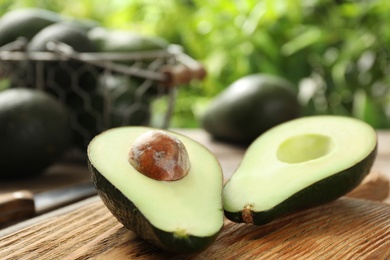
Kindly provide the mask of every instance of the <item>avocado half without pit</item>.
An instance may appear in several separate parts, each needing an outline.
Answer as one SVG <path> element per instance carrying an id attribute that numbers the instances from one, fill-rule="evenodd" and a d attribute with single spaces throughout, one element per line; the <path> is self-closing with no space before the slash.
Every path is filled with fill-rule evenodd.
<path id="1" fill-rule="evenodd" d="M 289 213 L 330 202 L 344 195 L 360 184 L 364 177 L 368 174 L 376 156 L 377 146 L 377 138 L 375 130 L 368 124 L 359 120 L 347 117 L 337 116 L 312 116 L 297 119 L 278 125 L 257 138 L 247 150 L 241 163 L 223 189 L 223 200 L 225 216 L 232 221 L 250 223 L 257 225 L 265 224 Z"/>
<path id="2" fill-rule="evenodd" d="M 200 251 L 207 247 L 215 240 L 223 226 L 222 190 L 223 180 L 222 170 L 218 161 L 214 155 L 202 145 L 191 139 L 177 133 L 144 127 L 133 126 L 112 128 L 96 136 L 90 143 L 88 147 L 88 157 L 89 167 L 96 189 L 103 202 L 112 213 L 123 225 L 151 243 L 167 251 L 178 253 L 190 253 Z"/>

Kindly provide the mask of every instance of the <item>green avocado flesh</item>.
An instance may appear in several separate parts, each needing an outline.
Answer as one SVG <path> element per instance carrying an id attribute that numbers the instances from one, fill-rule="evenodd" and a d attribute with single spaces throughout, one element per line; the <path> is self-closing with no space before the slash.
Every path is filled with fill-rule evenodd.
<path id="1" fill-rule="evenodd" d="M 339 198 L 357 186 L 369 172 L 376 156 L 377 144 L 376 132 L 372 127 L 365 123 L 356 119 L 339 116 L 312 116 L 289 121 L 271 129 L 255 140 L 248 149 L 241 163 L 231 178 L 225 185 L 223 191 L 223 200 L 225 216 L 234 222 L 246 222 L 256 224 L 265 224 L 287 213 L 319 205 Z"/>
<path id="2" fill-rule="evenodd" d="M 189 155 L 191 167 L 187 175 L 178 181 L 158 181 L 139 173 L 128 161 L 128 155 L 132 144 L 138 136 L 152 130 L 151 128 L 131 126 L 132 127 L 119 127 L 108 130 L 95 137 L 90 143 L 88 149 L 88 156 L 90 169 L 96 187 L 100 196 L 105 204 L 113 214 L 124 226 L 133 231 L 143 238 L 165 250 L 175 252 L 194 252 L 202 250 L 213 242 L 216 238 L 223 225 L 222 191 L 223 177 L 220 165 L 216 158 L 203 146 L 191 139 L 173 132 L 168 132 L 179 138 L 186 148 Z"/>

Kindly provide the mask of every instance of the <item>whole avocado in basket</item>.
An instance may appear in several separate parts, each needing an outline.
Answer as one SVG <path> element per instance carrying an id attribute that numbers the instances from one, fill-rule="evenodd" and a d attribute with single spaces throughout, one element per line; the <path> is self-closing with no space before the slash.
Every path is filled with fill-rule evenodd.
<path id="1" fill-rule="evenodd" d="M 76 93 L 69 95 L 67 102 L 68 106 L 71 110 L 72 115 L 76 120 L 79 131 L 75 131 L 74 139 L 77 146 L 85 150 L 90 140 L 96 135 L 105 129 L 115 127 L 127 125 L 148 125 L 151 114 L 151 101 L 148 96 L 138 93 L 140 89 L 138 83 L 130 77 L 123 75 L 108 75 L 103 74 L 98 76 L 96 90 L 89 93 L 88 97 L 84 99 Z"/>
<path id="2" fill-rule="evenodd" d="M 276 125 L 295 118 L 300 115 L 300 105 L 298 101 L 295 87 L 286 80 L 281 77 L 259 73 L 245 76 L 235 81 L 213 99 L 202 116 L 201 121 L 203 128 L 215 138 L 226 141 L 244 144 L 248 144 L 268 129 Z"/>
<path id="3" fill-rule="evenodd" d="M 57 95 L 61 95 L 61 91 L 73 91 L 76 89 L 80 89 L 80 91 L 89 91 L 95 88 L 96 82 L 96 74 L 98 74 L 98 70 L 94 68 L 86 67 L 84 63 L 82 62 L 69 59 L 64 61 L 57 60 L 49 62 L 45 62 L 43 70 L 44 75 L 45 87 L 50 90 L 56 92 Z M 48 47 L 48 43 L 63 43 L 71 47 L 74 51 L 82 53 L 92 52 L 96 52 L 97 49 L 93 42 L 90 41 L 86 35 L 86 32 L 74 24 L 62 22 L 50 25 L 38 32 L 31 40 L 28 45 L 27 50 L 30 52 L 46 52 L 51 51 Z"/>
<path id="4" fill-rule="evenodd" d="M 54 12 L 42 9 L 36 8 L 23 8 L 21 9 L 15 9 L 10 11 L 3 15 L 0 19 L 0 47 L 6 44 L 14 41 L 21 37 L 25 38 L 26 40 L 30 40 L 34 35 L 47 26 L 62 20 L 59 14 Z"/>
<path id="5" fill-rule="evenodd" d="M 55 99 L 46 93 L 38 90 L 23 88 L 15 88 L 1 91 L 0 93 L 0 178 L 17 178 L 33 176 L 41 173 L 59 158 L 71 144 L 71 131 L 68 112 L 64 106 Z"/>
<path id="6" fill-rule="evenodd" d="M 128 30 L 110 29 L 102 27 L 95 27 L 88 32 L 88 38 L 96 44 L 100 52 L 111 52 L 128 53 L 144 51 L 160 50 L 164 49 L 168 47 L 168 42 L 162 38 L 155 36 L 144 35 L 133 31 Z"/>
<path id="7" fill-rule="evenodd" d="M 40 31 L 46 27 L 55 23 L 63 22 L 77 27 L 82 30 L 86 31 L 99 25 L 96 21 L 84 18 L 75 18 L 70 16 L 66 16 L 53 11 L 34 7 L 27 7 L 23 8 L 12 9 L 0 17 L 0 47 L 6 44 L 14 41 L 19 38 L 23 38 L 29 41 Z"/>
<path id="8" fill-rule="evenodd" d="M 161 37 L 154 35 L 149 35 L 129 30 L 124 30 L 99 27 L 95 27 L 87 33 L 88 38 L 93 42 L 94 42 L 100 52 L 111 53 L 120 53 L 132 55 L 138 55 L 140 56 L 149 54 L 149 58 L 144 57 L 144 58 L 136 60 L 133 59 L 117 61 L 118 63 L 129 66 L 133 66 L 145 70 L 154 70 L 159 69 L 163 60 L 159 60 L 157 64 L 154 55 L 150 56 L 151 52 L 167 51 L 170 43 Z M 142 85 L 146 79 L 149 86 L 144 93 L 151 97 L 158 96 L 162 94 L 167 94 L 167 89 L 160 86 L 158 82 L 156 82 L 135 75 L 131 77 L 138 85 Z"/>
<path id="9" fill-rule="evenodd" d="M 109 115 L 110 122 L 109 120 L 110 127 L 114 127 L 126 125 L 148 125 L 151 114 L 151 102 L 150 97 L 144 94 L 137 81 L 130 77 L 123 75 L 101 75 L 98 79 L 97 91 L 101 96 L 108 95 L 106 98 L 110 104 Z"/>

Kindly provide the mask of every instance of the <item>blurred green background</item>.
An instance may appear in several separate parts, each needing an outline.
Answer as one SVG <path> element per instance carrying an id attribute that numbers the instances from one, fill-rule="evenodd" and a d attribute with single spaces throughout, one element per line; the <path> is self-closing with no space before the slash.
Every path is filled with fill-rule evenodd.
<path id="1" fill-rule="evenodd" d="M 22 7 L 40 7 L 76 17 L 93 19 L 110 28 L 123 28 L 160 36 L 173 43 L 182 45 L 186 53 L 203 63 L 209 75 L 203 81 L 180 87 L 172 127 L 199 127 L 198 117 L 211 99 L 235 80 L 246 75 L 259 72 L 277 75 L 289 80 L 298 88 L 300 101 L 303 106 L 305 115 L 324 114 L 333 114 L 354 116 L 367 122 L 376 128 L 390 128 L 390 122 L 390 0 L 358 0 L 354 1 L 332 0 L 238 0 L 234 1 L 168 0 L 161 1 L 153 0 L 114 0 L 108 1 L 92 0 L 65 1 L 61 0 L 1 0 L 0 5 L 0 12 L 4 13 L 11 9 Z"/>

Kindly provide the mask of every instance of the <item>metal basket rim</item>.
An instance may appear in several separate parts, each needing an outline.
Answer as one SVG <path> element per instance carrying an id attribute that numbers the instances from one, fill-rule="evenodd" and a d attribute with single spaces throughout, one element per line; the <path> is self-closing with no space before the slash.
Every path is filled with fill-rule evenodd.
<path id="1" fill-rule="evenodd" d="M 176 57 L 179 53 L 166 50 L 151 50 L 149 51 L 123 52 L 81 52 L 77 53 L 78 59 L 84 61 L 134 61 L 155 59 L 162 58 L 172 58 Z M 0 60 L 5 61 L 35 60 L 36 61 L 50 61 L 67 60 L 72 58 L 68 54 L 52 52 L 40 52 L 18 51 L 0 51 Z"/>

